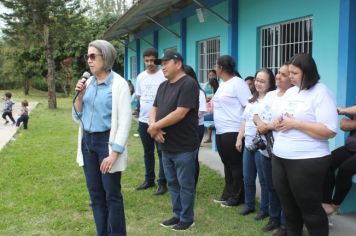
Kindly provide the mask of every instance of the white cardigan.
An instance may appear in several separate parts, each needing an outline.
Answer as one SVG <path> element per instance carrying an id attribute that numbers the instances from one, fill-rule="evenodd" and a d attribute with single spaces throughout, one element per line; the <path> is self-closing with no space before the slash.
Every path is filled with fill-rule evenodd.
<path id="1" fill-rule="evenodd" d="M 132 116 L 131 111 L 131 97 L 128 85 L 125 79 L 124 79 L 117 73 L 113 72 L 114 74 L 112 85 L 112 107 L 111 126 L 109 142 L 109 153 L 112 152 L 110 143 L 114 143 L 121 146 L 125 148 L 124 152 L 120 154 L 117 160 L 113 165 L 109 172 L 112 173 L 120 171 L 124 171 L 127 167 L 127 162 L 128 158 L 127 153 L 127 143 L 129 132 L 130 132 Z M 79 129 L 78 137 L 77 158 L 77 162 L 80 166 L 84 166 L 83 156 L 81 150 L 82 132 L 82 128 L 80 124 Z M 89 85 L 93 78 L 94 77 L 90 77 L 85 84 Z"/>

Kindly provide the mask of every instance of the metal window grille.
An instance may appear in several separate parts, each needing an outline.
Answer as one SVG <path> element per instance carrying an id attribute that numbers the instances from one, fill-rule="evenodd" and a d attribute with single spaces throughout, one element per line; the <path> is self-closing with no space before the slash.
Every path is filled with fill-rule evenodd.
<path id="1" fill-rule="evenodd" d="M 260 61 L 261 67 L 269 68 L 276 74 L 280 66 L 287 61 L 293 56 L 298 53 L 312 53 L 312 17 L 308 17 L 286 22 L 279 24 L 272 25 L 261 28 L 260 32 L 261 52 L 260 57 Z"/>
<path id="2" fill-rule="evenodd" d="M 136 56 L 132 56 L 130 57 L 131 67 L 131 80 L 135 80 L 137 76 L 137 63 Z"/>
<path id="3" fill-rule="evenodd" d="M 220 55 L 220 38 L 213 38 L 208 40 L 200 41 L 198 43 L 198 76 L 199 82 L 203 83 L 208 81 L 208 71 L 215 68 L 214 67 L 217 59 Z"/>

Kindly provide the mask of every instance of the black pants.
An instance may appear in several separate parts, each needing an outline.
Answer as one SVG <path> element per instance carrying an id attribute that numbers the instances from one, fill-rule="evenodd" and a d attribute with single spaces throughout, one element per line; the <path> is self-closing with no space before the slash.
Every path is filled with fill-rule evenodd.
<path id="1" fill-rule="evenodd" d="M 19 127 L 22 121 L 24 125 L 24 129 L 27 129 L 28 127 L 28 122 L 29 116 L 27 115 L 22 115 L 17 119 L 16 126 Z"/>
<path id="2" fill-rule="evenodd" d="M 303 222 L 305 224 L 309 234 L 309 236 L 327 236 L 329 232 L 329 229 L 327 216 L 321 205 L 322 199 L 323 184 L 326 173 L 330 165 L 331 159 L 329 155 L 324 157 L 307 159 L 292 160 L 275 157 L 272 158 L 273 182 L 277 193 L 280 198 L 286 219 L 287 232 L 288 236 L 302 235 Z"/>
<path id="3" fill-rule="evenodd" d="M 216 141 L 218 152 L 223 163 L 224 167 L 225 180 L 225 184 L 223 192 L 221 196 L 224 199 L 228 199 L 235 202 L 242 203 L 244 202 L 244 187 L 243 183 L 242 160 L 242 152 L 238 152 L 235 146 L 238 133 L 236 132 L 227 133 L 221 134 L 216 135 Z"/>
<path id="4" fill-rule="evenodd" d="M 199 154 L 200 142 L 201 144 L 204 134 L 204 125 L 199 125 L 198 129 L 199 131 L 199 145 L 195 159 L 195 187 L 197 186 L 199 174 L 200 172 L 199 157 L 198 159 Z"/>
<path id="5" fill-rule="evenodd" d="M 6 120 L 7 122 L 6 117 L 7 115 L 14 124 L 15 122 L 15 121 L 13 117 L 12 112 L 5 112 L 2 114 L 2 118 Z"/>
<path id="6" fill-rule="evenodd" d="M 336 205 L 340 205 L 346 196 L 352 185 L 352 177 L 356 172 L 356 152 L 352 152 L 348 150 L 344 145 L 332 151 L 331 156 L 331 164 L 324 182 L 324 192 L 323 203 L 332 203 Z M 335 177 L 335 171 L 338 169 L 337 175 Z M 335 192 L 333 191 L 335 187 Z"/>

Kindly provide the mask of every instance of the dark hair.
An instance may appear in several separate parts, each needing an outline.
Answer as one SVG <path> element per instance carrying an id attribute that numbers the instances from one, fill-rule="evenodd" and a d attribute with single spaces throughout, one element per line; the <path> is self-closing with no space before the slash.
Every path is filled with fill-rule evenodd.
<path id="1" fill-rule="evenodd" d="M 252 80 L 252 82 L 255 78 L 252 76 L 248 76 L 244 79 L 245 81 Z"/>
<path id="2" fill-rule="evenodd" d="M 158 53 L 157 49 L 153 48 L 150 48 L 146 49 L 143 53 L 143 57 L 155 56 L 153 57 L 158 58 Z"/>
<path id="3" fill-rule="evenodd" d="M 209 84 L 213 89 L 214 94 L 215 94 L 219 87 L 219 83 L 217 79 L 218 78 L 213 78 L 215 79 L 209 79 Z"/>
<path id="4" fill-rule="evenodd" d="M 212 69 L 208 71 L 208 74 L 212 72 L 216 75 L 217 75 L 217 73 L 215 69 Z"/>
<path id="5" fill-rule="evenodd" d="M 273 73 L 270 69 L 266 68 L 263 68 L 256 71 L 254 78 L 256 78 L 257 74 L 261 72 L 265 73 L 267 74 L 269 79 L 268 78 L 269 88 L 267 92 L 272 91 L 276 89 L 275 81 L 275 77 Z M 253 97 L 248 100 L 250 103 L 254 103 L 258 98 L 259 94 L 257 90 L 253 93 Z"/>
<path id="6" fill-rule="evenodd" d="M 292 65 L 297 67 L 302 70 L 303 74 L 302 81 L 301 80 L 300 90 L 306 89 L 307 90 L 314 86 L 320 79 L 315 61 L 314 60 L 309 54 L 305 53 L 300 53 L 302 54 L 297 54 L 290 59 L 290 64 L 288 65 Z"/>
<path id="7" fill-rule="evenodd" d="M 222 55 L 224 56 L 220 56 L 217 60 L 217 65 L 219 65 L 224 72 L 230 75 L 236 75 L 236 69 L 235 71 L 236 64 L 234 60 L 231 56 L 227 55 Z"/>
<path id="8" fill-rule="evenodd" d="M 22 106 L 27 107 L 28 105 L 28 101 L 26 100 L 24 100 L 21 102 Z"/>
<path id="9" fill-rule="evenodd" d="M 187 65 L 183 65 L 183 70 L 188 76 L 192 77 L 198 86 L 200 90 L 202 90 L 204 93 L 205 94 L 204 90 L 201 87 L 199 82 L 198 81 L 196 74 L 194 70 L 191 66 Z"/>
<path id="10" fill-rule="evenodd" d="M 6 92 L 5 95 L 5 97 L 9 98 L 13 97 L 12 96 L 11 92 Z"/>

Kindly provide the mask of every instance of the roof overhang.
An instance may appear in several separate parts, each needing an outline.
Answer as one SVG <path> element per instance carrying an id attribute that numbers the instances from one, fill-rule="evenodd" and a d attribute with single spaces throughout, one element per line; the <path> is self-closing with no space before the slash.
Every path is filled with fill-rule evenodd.
<path id="1" fill-rule="evenodd" d="M 155 23 L 154 21 L 158 21 L 177 12 L 187 6 L 193 1 L 190 0 L 139 0 L 122 16 L 112 25 L 108 29 L 104 34 L 104 39 L 110 40 L 114 39 L 118 39 L 122 38 L 128 34 L 135 34 L 139 32 L 149 25 Z"/>

